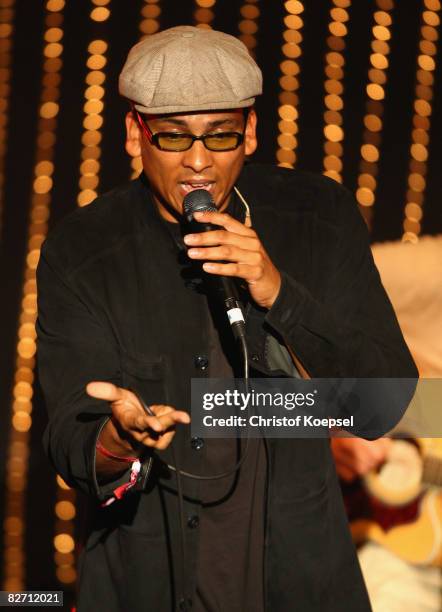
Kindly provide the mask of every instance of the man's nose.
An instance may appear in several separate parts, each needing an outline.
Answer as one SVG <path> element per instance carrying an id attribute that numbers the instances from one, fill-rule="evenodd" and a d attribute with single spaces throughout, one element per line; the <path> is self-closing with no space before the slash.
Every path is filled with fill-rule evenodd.
<path id="1" fill-rule="evenodd" d="M 201 140 L 194 141 L 192 147 L 183 153 L 183 157 L 182 162 L 185 167 L 191 168 L 194 172 L 199 173 L 212 165 L 212 159 L 211 152 L 206 148 Z"/>

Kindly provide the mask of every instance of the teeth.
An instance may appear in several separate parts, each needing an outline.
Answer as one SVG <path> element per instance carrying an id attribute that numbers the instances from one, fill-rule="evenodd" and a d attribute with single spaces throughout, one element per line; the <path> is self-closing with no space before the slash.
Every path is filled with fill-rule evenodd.
<path id="1" fill-rule="evenodd" d="M 183 188 L 187 191 L 194 189 L 205 188 L 209 189 L 212 187 L 212 183 L 208 182 L 196 183 L 188 183 L 184 182 L 180 184 L 182 184 Z"/>

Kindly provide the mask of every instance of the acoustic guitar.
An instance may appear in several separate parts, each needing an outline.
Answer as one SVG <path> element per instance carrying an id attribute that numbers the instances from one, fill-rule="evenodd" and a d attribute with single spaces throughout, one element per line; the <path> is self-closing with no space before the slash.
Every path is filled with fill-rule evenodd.
<path id="1" fill-rule="evenodd" d="M 418 438 L 414 439 L 395 439 L 387 460 L 376 470 L 371 472 L 364 477 L 350 484 L 342 484 L 344 499 L 354 540 L 358 544 L 367 540 L 375 541 L 409 563 L 442 567 L 442 439 Z"/>

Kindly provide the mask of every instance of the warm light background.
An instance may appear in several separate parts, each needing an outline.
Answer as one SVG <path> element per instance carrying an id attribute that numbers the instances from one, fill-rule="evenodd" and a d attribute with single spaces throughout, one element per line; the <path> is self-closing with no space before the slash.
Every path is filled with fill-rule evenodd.
<path id="1" fill-rule="evenodd" d="M 241 37 L 264 71 L 265 90 L 258 103 L 260 147 L 255 159 L 324 173 L 353 190 L 375 241 L 393 240 L 416 243 L 421 235 L 442 233 L 442 113 L 440 0 L 287 0 L 31 0 L 0 0 L 0 242 L 3 289 L 1 302 L 0 401 L 0 576 L 3 590 L 32 589 L 74 589 L 76 544 L 85 518 L 84 504 L 53 474 L 40 448 L 45 415 L 35 377 L 36 266 L 41 245 L 51 227 L 71 209 L 88 204 L 96 195 L 137 174 L 139 166 L 128 159 L 123 149 L 123 115 L 127 107 L 117 94 L 117 78 L 128 50 L 141 37 L 174 25 L 191 24 L 219 29 Z M 414 266 L 409 249 L 406 266 Z"/>

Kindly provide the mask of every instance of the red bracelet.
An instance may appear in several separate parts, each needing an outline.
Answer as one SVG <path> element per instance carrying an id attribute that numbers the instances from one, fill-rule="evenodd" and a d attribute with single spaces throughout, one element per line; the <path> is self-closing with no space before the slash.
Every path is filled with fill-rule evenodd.
<path id="1" fill-rule="evenodd" d="M 108 506 L 117 500 L 119 500 L 131 489 L 136 485 L 141 468 L 141 463 L 139 458 L 135 457 L 122 457 L 109 452 L 97 439 L 96 448 L 103 456 L 127 463 L 132 463 L 129 482 L 119 486 L 113 492 L 114 495 L 101 504 L 102 508 Z"/>
<path id="2" fill-rule="evenodd" d="M 106 449 L 99 440 L 97 440 L 96 447 L 97 450 L 103 455 L 109 458 L 111 458 L 115 460 L 124 462 L 128 463 L 132 463 L 139 460 L 139 458 L 137 457 L 124 457 L 116 455 Z"/>

